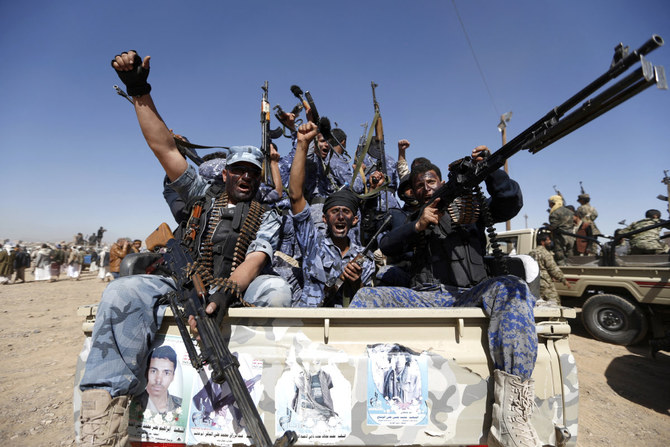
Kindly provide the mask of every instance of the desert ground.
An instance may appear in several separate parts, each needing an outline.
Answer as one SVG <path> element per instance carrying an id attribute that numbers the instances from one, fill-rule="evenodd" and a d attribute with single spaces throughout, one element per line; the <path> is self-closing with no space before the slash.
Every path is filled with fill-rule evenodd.
<path id="1" fill-rule="evenodd" d="M 33 282 L 31 274 L 27 273 L 27 284 L 0 285 L 0 354 L 2 358 L 0 377 L 0 436 L 3 446 L 30 447 L 74 446 L 72 398 L 76 360 L 84 340 L 81 317 L 76 316 L 78 306 L 96 303 L 107 284 L 99 281 L 93 273 L 84 272 L 79 282 L 62 278 L 55 283 Z M 659 351 L 656 361 L 650 358 L 645 344 L 629 347 L 605 344 L 591 339 L 578 320 L 572 321 L 571 349 L 577 360 L 580 390 L 579 413 L 579 447 L 629 446 L 667 446 L 670 440 L 670 354 Z"/>

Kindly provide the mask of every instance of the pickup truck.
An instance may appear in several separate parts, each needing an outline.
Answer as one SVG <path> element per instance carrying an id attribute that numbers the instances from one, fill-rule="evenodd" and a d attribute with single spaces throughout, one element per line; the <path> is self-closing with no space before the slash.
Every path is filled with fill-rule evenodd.
<path id="1" fill-rule="evenodd" d="M 351 309 L 345 308 L 231 308 L 224 324 L 224 333 L 232 353 L 238 357 L 242 375 L 272 439 L 276 439 L 286 430 L 293 430 L 300 436 L 296 445 L 381 446 L 413 445 L 436 446 L 464 446 L 485 445 L 491 418 L 492 386 L 492 366 L 487 344 L 488 319 L 480 308 Z M 181 399 L 181 409 L 165 416 L 131 408 L 130 425 L 131 446 L 230 445 L 250 445 L 250 439 L 237 422 L 226 386 L 211 385 L 207 374 L 192 367 L 169 308 L 156 344 L 167 344 L 176 351 L 179 364 L 168 393 Z M 531 420 L 543 442 L 551 446 L 577 445 L 578 387 L 576 363 L 568 344 L 570 329 L 568 319 L 576 316 L 574 309 L 544 307 L 535 310 L 539 349 L 534 373 L 536 406 Z M 384 398 L 381 382 L 390 364 L 389 353 L 399 349 L 408 354 L 407 366 L 416 376 L 416 398 L 409 402 L 399 402 Z M 79 307 L 85 337 L 84 348 L 79 358 L 75 378 L 75 422 L 78 418 L 80 399 L 77 385 L 83 373 L 97 305 Z M 317 379 L 320 395 L 329 394 L 329 409 L 318 411 L 298 398 L 305 386 L 313 386 Z"/>
<path id="2" fill-rule="evenodd" d="M 584 325 L 590 334 L 598 340 L 614 344 L 629 345 L 640 342 L 651 331 L 652 339 L 664 339 L 670 326 L 670 260 L 667 254 L 659 255 L 591 256 L 569 256 L 566 265 L 560 267 L 571 287 L 569 288 L 560 283 L 555 283 L 557 291 L 562 298 L 572 299 L 581 307 L 581 317 Z M 518 229 L 499 233 L 496 238 L 505 254 L 526 254 L 535 248 L 537 229 Z"/>

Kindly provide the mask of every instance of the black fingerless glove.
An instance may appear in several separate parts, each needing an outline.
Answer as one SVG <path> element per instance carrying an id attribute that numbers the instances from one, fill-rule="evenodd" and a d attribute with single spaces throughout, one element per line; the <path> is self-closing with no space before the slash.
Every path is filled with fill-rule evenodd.
<path id="1" fill-rule="evenodd" d="M 117 74 L 126 87 L 128 95 L 133 97 L 148 94 L 151 90 L 151 85 L 147 81 L 150 69 L 142 67 L 142 60 L 136 51 L 133 61 L 133 69 L 129 71 L 121 71 L 115 70 Z M 114 58 L 111 62 L 113 67 Z"/>
<path id="2" fill-rule="evenodd" d="M 233 289 L 226 289 L 222 291 L 218 291 L 214 293 L 209 296 L 209 302 L 214 302 L 217 306 L 217 308 L 213 315 L 216 319 L 217 324 L 220 324 L 223 318 L 226 314 L 228 309 L 237 299 L 237 294 Z"/>

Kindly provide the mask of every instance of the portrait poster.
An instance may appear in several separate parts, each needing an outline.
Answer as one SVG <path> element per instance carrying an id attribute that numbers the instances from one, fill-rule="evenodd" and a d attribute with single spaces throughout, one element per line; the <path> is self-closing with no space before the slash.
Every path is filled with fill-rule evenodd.
<path id="1" fill-rule="evenodd" d="M 158 442 L 173 443 L 177 445 L 184 445 L 186 441 L 186 433 L 192 377 L 195 371 L 190 362 L 185 346 L 179 336 L 161 335 L 156 338 L 149 356 L 147 368 L 146 387 L 140 395 L 133 397 L 129 412 L 129 438 L 131 442 Z"/>
<path id="2" fill-rule="evenodd" d="M 202 444 L 220 446 L 227 446 L 233 443 L 250 445 L 253 441 L 239 421 L 243 420 L 240 410 L 233 404 L 234 400 L 232 392 L 227 383 L 219 384 L 211 381 L 211 369 L 205 366 L 204 370 L 195 374 L 192 384 L 187 441 L 187 445 Z M 263 387 L 261 382 L 263 366 L 263 361 L 245 353 L 239 354 L 233 351 L 233 355 L 239 360 L 239 370 L 256 408 L 263 393 Z"/>
<path id="3" fill-rule="evenodd" d="M 378 344 L 368 346 L 367 415 L 367 425 L 384 426 L 413 426 L 428 425 L 428 408 L 426 403 L 428 391 L 427 359 L 400 345 L 394 344 Z"/>
<path id="4" fill-rule="evenodd" d="M 294 345 L 289 351 L 285 370 L 278 381 L 275 390 L 276 418 L 276 433 L 283 433 L 287 430 L 294 430 L 300 438 L 316 444 L 331 444 L 339 442 L 348 436 L 351 431 L 351 383 L 347 380 L 338 367 L 338 362 L 347 362 L 343 356 L 326 350 L 321 351 L 312 346 L 308 349 L 297 350 Z"/>

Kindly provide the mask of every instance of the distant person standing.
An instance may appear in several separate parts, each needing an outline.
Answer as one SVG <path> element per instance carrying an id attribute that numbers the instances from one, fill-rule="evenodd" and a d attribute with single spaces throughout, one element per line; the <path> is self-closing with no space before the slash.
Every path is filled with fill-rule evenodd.
<path id="1" fill-rule="evenodd" d="M 558 265 L 564 265 L 566 257 L 571 254 L 574 243 L 574 237 L 566 235 L 563 232 L 572 233 L 573 229 L 573 212 L 564 206 L 562 197 L 559 195 L 553 195 L 547 200 L 550 208 L 549 213 L 549 227 L 552 231 L 554 243 L 554 259 Z"/>
<path id="2" fill-rule="evenodd" d="M 46 244 L 42 244 L 41 248 L 38 251 L 35 259 L 35 263 L 33 272 L 35 281 L 44 281 L 42 280 L 51 281 L 51 255 L 52 251 Z"/>
<path id="3" fill-rule="evenodd" d="M 578 196 L 577 200 L 580 205 L 575 212 L 581 213 L 581 219 L 585 222 L 589 223 L 594 236 L 601 234 L 595 222 L 598 216 L 598 212 L 590 203 L 590 198 L 589 194 L 583 193 Z"/>
<path id="4" fill-rule="evenodd" d="M 102 241 L 103 237 L 103 233 L 108 230 L 105 230 L 101 225 L 97 231 L 97 244 L 100 245 Z"/>
<path id="5" fill-rule="evenodd" d="M 109 270 L 110 260 L 110 250 L 108 246 L 104 246 L 104 247 L 98 254 L 98 263 L 99 269 L 98 278 L 103 282 L 107 281 L 108 282 L 115 278 L 112 275 Z"/>
<path id="6" fill-rule="evenodd" d="M 57 244 L 56 249 L 52 250 L 51 256 L 50 277 L 49 281 L 53 282 L 57 281 L 60 275 L 61 271 L 61 265 L 65 263 L 65 252 L 62 247 L 61 244 Z"/>
<path id="7" fill-rule="evenodd" d="M 94 250 L 89 250 L 88 252 L 90 255 L 90 259 L 89 270 L 90 272 L 94 272 L 98 271 L 99 265 L 98 266 L 98 261 L 99 257 L 97 252 Z"/>
<path id="8" fill-rule="evenodd" d="M 83 251 L 82 253 L 81 247 L 73 247 L 69 255 L 68 260 L 67 275 L 71 278 L 75 280 L 79 280 L 84 258 Z"/>
<path id="9" fill-rule="evenodd" d="M 561 306 L 560 298 L 554 285 L 554 281 L 561 282 L 568 287 L 570 286 L 561 270 L 556 263 L 553 256 L 550 251 L 552 244 L 551 238 L 549 232 L 545 232 L 539 231 L 536 237 L 537 246 L 528 254 L 537 261 L 540 271 L 540 298 L 550 304 Z M 537 305 L 542 304 L 538 301 Z"/>
<path id="10" fill-rule="evenodd" d="M 597 254 L 597 244 L 585 237 L 592 238 L 595 236 L 593 222 L 585 219 L 584 212 L 580 207 L 575 213 L 573 217 L 574 226 L 573 233 L 577 235 L 573 248 L 573 254 L 578 256 L 593 255 Z"/>
<path id="11" fill-rule="evenodd" d="M 661 228 L 670 228 L 670 222 L 668 224 L 632 235 L 628 238 L 630 242 L 631 254 L 657 254 L 668 253 L 670 249 L 668 245 L 663 243 L 660 239 L 660 234 Z M 655 209 L 651 209 L 645 212 L 645 219 L 637 221 L 624 228 L 621 232 L 626 233 L 638 230 L 660 223 L 661 212 Z"/>
<path id="12" fill-rule="evenodd" d="M 14 261 L 14 265 L 15 275 L 14 282 L 15 284 L 19 282 L 19 280 L 23 283 L 25 283 L 25 272 L 26 268 L 30 267 L 31 263 L 30 255 L 26 252 L 24 248 L 17 244 L 16 249 L 16 255 Z"/>
<path id="13" fill-rule="evenodd" d="M 13 248 L 10 244 L 6 244 L 3 246 L 0 245 L 0 284 L 6 284 L 10 282 L 13 272 L 13 263 L 15 255 Z"/>
<path id="14" fill-rule="evenodd" d="M 121 262 L 125 256 L 129 254 L 130 250 L 130 244 L 128 239 L 124 238 L 119 238 L 112 246 L 110 250 L 110 259 L 109 270 L 115 280 L 119 277 L 119 274 Z"/>

